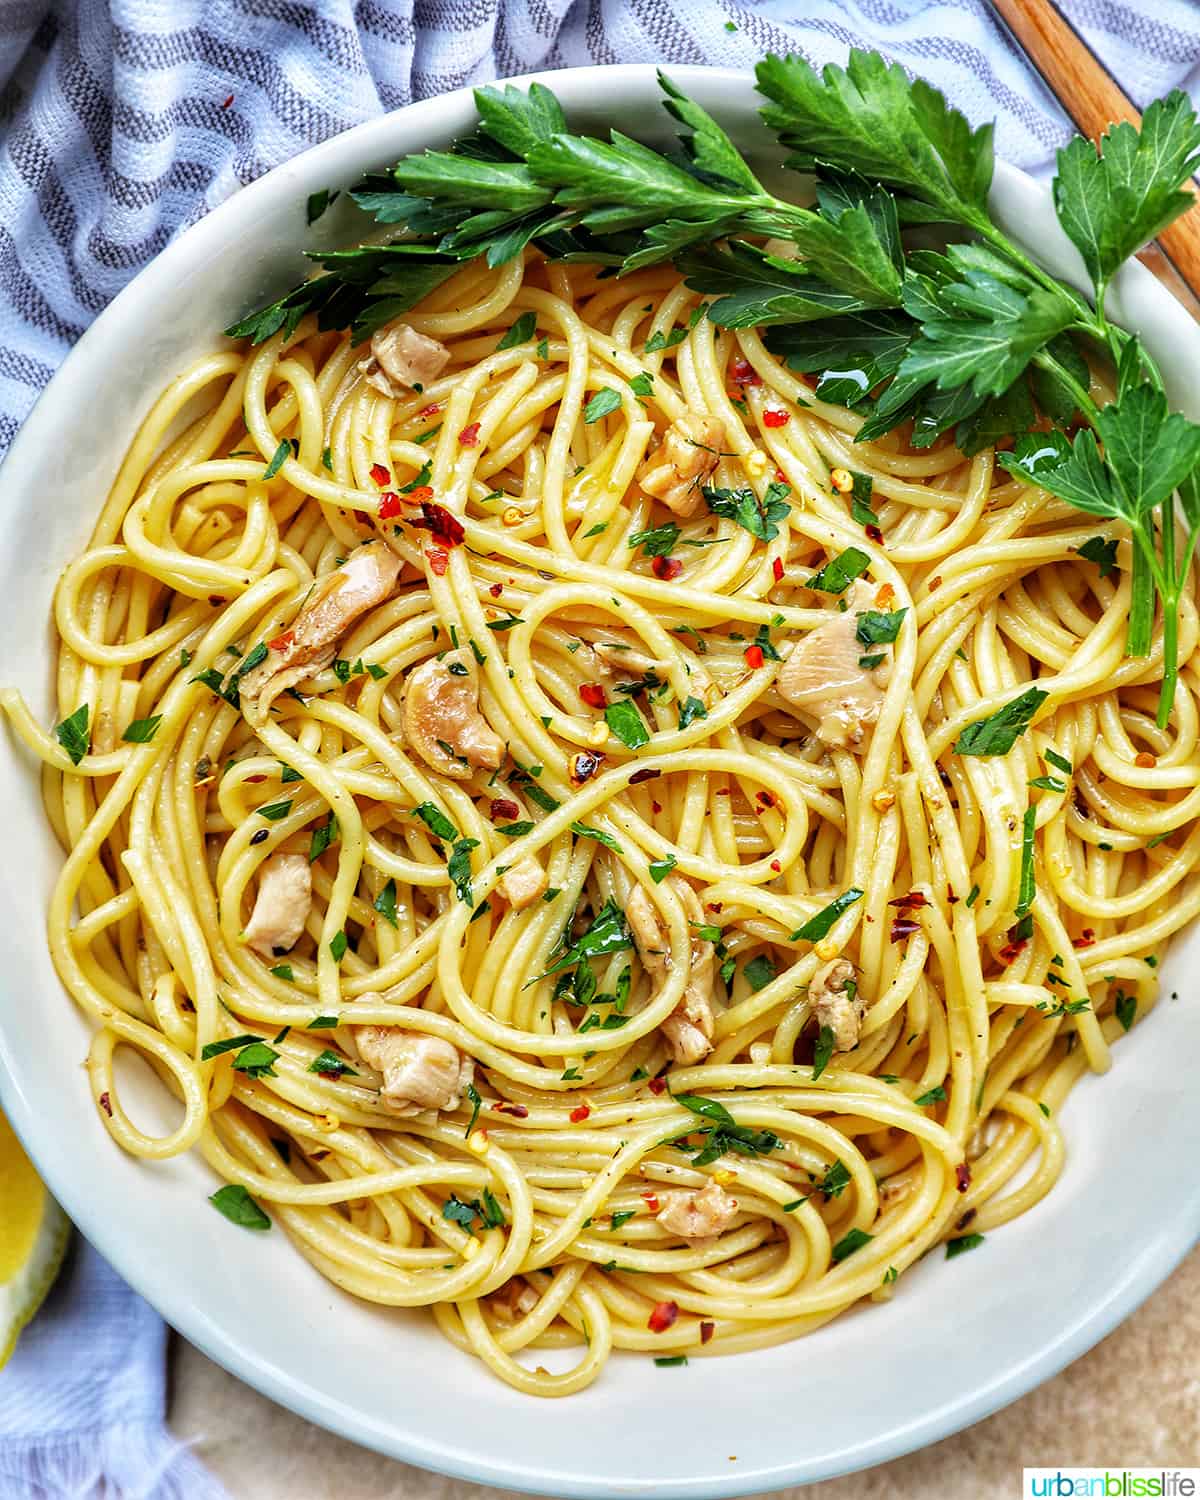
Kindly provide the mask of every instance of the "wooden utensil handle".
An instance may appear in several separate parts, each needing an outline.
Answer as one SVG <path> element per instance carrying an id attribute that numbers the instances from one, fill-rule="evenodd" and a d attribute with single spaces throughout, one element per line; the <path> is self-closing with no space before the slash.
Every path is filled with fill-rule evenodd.
<path id="1" fill-rule="evenodd" d="M 1140 125 L 1140 113 L 1072 25 L 1049 0 L 992 0 L 992 3 L 1082 133 L 1096 142 L 1110 123 L 1123 119 Z M 1194 293 L 1200 296 L 1200 215 L 1192 208 L 1161 233 L 1157 239 L 1176 269 Z"/>

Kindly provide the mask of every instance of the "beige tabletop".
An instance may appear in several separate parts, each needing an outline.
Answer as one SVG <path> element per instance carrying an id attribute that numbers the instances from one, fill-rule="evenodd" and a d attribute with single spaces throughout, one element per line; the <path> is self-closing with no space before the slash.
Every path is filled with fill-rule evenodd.
<path id="1" fill-rule="evenodd" d="M 1017 1500 L 1023 1465 L 1174 1466 L 1200 1465 L 1200 1253 L 1197 1249 L 1164 1286 L 1116 1332 L 1050 1382 L 990 1418 L 923 1451 L 860 1474 L 781 1494 L 811 1500 L 961 1500 Z M 511 1494 L 437 1476 L 379 1456 L 320 1430 L 257 1394 L 181 1340 L 175 1340 L 171 1426 L 223 1480 L 233 1500 L 493 1500 Z"/>

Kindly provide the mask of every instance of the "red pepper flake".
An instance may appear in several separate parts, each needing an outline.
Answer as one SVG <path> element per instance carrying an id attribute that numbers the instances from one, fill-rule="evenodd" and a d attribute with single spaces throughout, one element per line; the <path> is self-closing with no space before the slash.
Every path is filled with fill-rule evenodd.
<path id="1" fill-rule="evenodd" d="M 919 891 L 911 891 L 906 894 L 888 901 L 888 905 L 903 908 L 922 908 L 930 904 L 925 895 Z"/>
<path id="2" fill-rule="evenodd" d="M 587 1119 L 590 1114 L 590 1107 L 586 1104 L 582 1104 L 574 1108 L 570 1113 L 569 1118 L 572 1123 L 579 1123 Z"/>
<path id="3" fill-rule="evenodd" d="M 763 789 L 756 792 L 756 799 L 761 807 L 768 807 L 772 808 L 776 806 L 776 800 L 773 794 L 767 790 Z"/>
<path id="4" fill-rule="evenodd" d="M 587 750 L 575 753 L 571 760 L 569 768 L 569 779 L 573 785 L 580 786 L 587 782 L 600 769 L 604 756 Z"/>
<path id="5" fill-rule="evenodd" d="M 948 904 L 953 905 L 958 903 L 960 898 L 955 894 L 952 888 L 948 885 L 947 887 L 946 898 Z"/>
<path id="6" fill-rule="evenodd" d="M 428 417 L 439 414 L 442 409 L 441 403 L 432 403 L 422 409 L 418 414 L 419 417 Z"/>
<path id="7" fill-rule="evenodd" d="M 292 644 L 295 638 L 295 634 L 293 630 L 288 630 L 268 642 L 268 649 L 274 651 L 284 651 Z"/>
<path id="8" fill-rule="evenodd" d="M 643 783 L 661 776 L 662 774 L 661 770 L 654 768 L 646 767 L 637 771 L 630 776 L 628 784 L 633 785 Z"/>
<path id="9" fill-rule="evenodd" d="M 445 575 L 448 564 L 448 554 L 444 549 L 431 547 L 427 549 L 425 554 L 431 570 L 435 575 L 440 577 Z"/>
<path id="10" fill-rule="evenodd" d="M 369 470 L 370 476 L 378 488 L 387 488 L 392 482 L 392 475 L 387 467 L 378 463 L 374 463 Z"/>
<path id="11" fill-rule="evenodd" d="M 654 1191 L 644 1191 L 641 1195 L 650 1214 L 657 1214 L 660 1210 L 660 1204 L 658 1196 Z"/>
<path id="12" fill-rule="evenodd" d="M 579 695 L 582 701 L 590 707 L 597 709 L 604 709 L 607 705 L 607 695 L 602 685 L 597 683 L 584 683 L 579 686 Z"/>
<path id="13" fill-rule="evenodd" d="M 442 505 L 425 500 L 421 504 L 421 517 L 414 520 L 412 524 L 429 530 L 436 540 L 448 546 L 458 545 L 464 540 L 465 532 L 462 522 Z"/>
<path id="14" fill-rule="evenodd" d="M 790 412 L 773 408 L 768 408 L 763 411 L 762 421 L 765 428 L 780 428 L 786 425 L 790 419 Z"/>
<path id="15" fill-rule="evenodd" d="M 495 1112 L 507 1114 L 515 1118 L 527 1118 L 530 1110 L 524 1105 L 505 1102 L 500 1102 L 493 1105 Z"/>
<path id="16" fill-rule="evenodd" d="M 256 784 L 264 782 L 268 779 L 265 774 L 255 774 L 245 777 L 247 784 Z"/>
<path id="17" fill-rule="evenodd" d="M 786 482 L 786 474 L 780 467 L 775 470 L 774 477 L 777 482 Z"/>
<path id="18" fill-rule="evenodd" d="M 480 423 L 476 421 L 463 428 L 459 434 L 459 444 L 464 447 L 477 447 L 479 442 Z"/>
<path id="19" fill-rule="evenodd" d="M 1085 927 L 1078 938 L 1073 939 L 1073 946 L 1076 950 L 1092 946 L 1096 942 L 1094 931 L 1091 927 Z"/>
<path id="20" fill-rule="evenodd" d="M 1028 945 L 1025 939 L 1009 942 L 1000 950 L 999 957 L 1005 964 L 1011 964 Z"/>
<path id="21" fill-rule="evenodd" d="M 781 863 L 777 860 L 772 860 L 769 867 L 776 873 L 781 873 Z"/>
<path id="22" fill-rule="evenodd" d="M 683 564 L 678 560 L 664 556 L 655 556 L 652 561 L 652 571 L 657 578 L 666 581 L 672 581 L 683 572 Z"/>
<path id="23" fill-rule="evenodd" d="M 784 574 L 784 565 L 781 558 L 777 557 L 773 559 L 772 565 L 773 577 L 776 582 L 782 581 Z"/>
<path id="24" fill-rule="evenodd" d="M 656 1095 L 660 1095 L 665 1092 L 667 1088 L 667 1084 L 665 1079 L 660 1077 L 656 1077 L 649 1080 L 648 1085 L 650 1092 Z"/>
<path id="25" fill-rule="evenodd" d="M 519 805 L 516 801 L 506 798 L 494 798 L 490 804 L 490 816 L 493 821 L 504 819 L 511 820 L 518 818 L 520 810 Z"/>
<path id="26" fill-rule="evenodd" d="M 113 1113 L 110 1095 L 106 1090 L 99 1097 L 99 1105 L 111 1119 Z"/>
<path id="27" fill-rule="evenodd" d="M 226 597 L 216 594 L 208 595 L 208 603 L 214 607 L 222 605 L 227 602 Z"/>
<path id="28" fill-rule="evenodd" d="M 869 524 L 864 528 L 867 538 L 878 545 L 882 545 L 883 541 L 883 534 L 881 528 L 877 525 L 873 524 Z"/>
<path id="29" fill-rule="evenodd" d="M 713 912 L 720 913 L 723 909 L 723 902 L 710 902 L 706 904 L 706 909 Z"/>
<path id="30" fill-rule="evenodd" d="M 892 942 L 899 942 L 921 930 L 918 922 L 908 918 L 899 917 L 893 920 L 890 937 Z"/>
<path id="31" fill-rule="evenodd" d="M 656 800 L 652 800 L 652 810 L 655 815 L 661 814 L 662 810 L 662 805 Z"/>
<path id="32" fill-rule="evenodd" d="M 489 587 L 489 594 L 494 598 L 499 598 L 503 591 L 503 583 L 495 583 Z"/>
<path id="33" fill-rule="evenodd" d="M 715 1324 L 710 1321 L 702 1321 L 700 1324 L 700 1336 L 702 1344 L 707 1344 L 713 1337 L 715 1330 Z"/>
<path id="34" fill-rule="evenodd" d="M 761 377 L 747 359 L 739 354 L 732 359 L 730 366 L 730 379 L 735 385 L 744 386 L 758 386 L 763 383 Z"/>
<path id="35" fill-rule="evenodd" d="M 387 491 L 382 494 L 378 513 L 379 519 L 386 520 L 398 516 L 402 511 L 402 503 L 399 495 L 392 491 Z"/>
<path id="36" fill-rule="evenodd" d="M 235 96 L 234 94 L 229 94 L 220 107 L 224 110 L 229 109 L 233 104 Z"/>
<path id="37" fill-rule="evenodd" d="M 650 1315 L 647 1325 L 650 1330 L 656 1333 L 662 1333 L 671 1328 L 678 1318 L 679 1312 L 678 1304 L 673 1301 L 664 1301 L 656 1303 Z"/>
<path id="38" fill-rule="evenodd" d="M 761 646 L 755 644 L 747 647 L 744 652 L 744 656 L 747 663 L 750 667 L 755 669 L 760 668 L 764 665 L 764 654 Z"/>
<path id="39" fill-rule="evenodd" d="M 956 1168 L 956 1184 L 958 1192 L 963 1193 L 967 1191 L 971 1181 L 971 1171 L 968 1163 L 964 1162 L 958 1164 Z"/>

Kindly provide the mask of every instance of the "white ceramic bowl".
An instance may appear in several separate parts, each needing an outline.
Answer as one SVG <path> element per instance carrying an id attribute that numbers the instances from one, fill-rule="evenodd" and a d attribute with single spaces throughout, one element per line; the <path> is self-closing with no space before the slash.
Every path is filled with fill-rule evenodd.
<path id="1" fill-rule="evenodd" d="M 98 1124 L 81 1069 L 88 1029 L 58 983 L 42 941 L 45 903 L 59 859 L 29 764 L 6 748 L 0 759 L 6 843 L 0 873 L 8 957 L 0 981 L 0 1100 L 51 1189 L 84 1233 L 181 1333 L 238 1376 L 309 1419 L 393 1456 L 474 1480 L 561 1496 L 705 1497 L 759 1492 L 869 1466 L 944 1436 L 1018 1397 L 1090 1347 L 1154 1290 L 1196 1239 L 1200 1225 L 1200 1036 L 1186 964 L 1200 960 L 1200 932 L 1176 945 L 1163 978 L 1183 991 L 1117 1047 L 1110 1075 L 1083 1081 L 1063 1113 L 1070 1161 L 1049 1199 L 966 1258 L 949 1264 L 936 1253 L 904 1276 L 893 1303 L 858 1310 L 802 1340 L 768 1351 L 660 1370 L 647 1357 L 619 1356 L 593 1388 L 558 1405 L 521 1397 L 441 1339 L 425 1316 L 378 1309 L 344 1295 L 317 1274 L 278 1231 L 259 1237 L 232 1228 L 205 1202 L 214 1182 L 197 1158 L 150 1166 L 121 1154 Z M 425 146 L 443 146 L 474 122 L 466 89 L 358 127 L 266 175 L 182 235 L 120 295 L 73 350 L 21 432 L 3 469 L 4 528 L 0 531 L 0 674 L 50 715 L 50 603 L 57 572 L 85 541 L 129 438 L 159 389 L 195 356 L 218 345 L 221 327 L 304 272 L 305 198 Z M 577 128 L 666 136 L 653 68 L 636 65 L 545 74 Z M 1197 405 L 1185 373 L 1200 364 L 1200 332 L 1147 272 L 1135 266 L 1122 277 L 1113 306 L 1162 362 L 1177 403 Z M 992 198 L 998 217 L 1054 270 L 1072 276 L 1082 268 L 1054 222 L 1048 193 L 1014 170 L 1000 167 Z M 671 76 L 720 118 L 751 153 L 769 152 L 747 74 L 678 66 Z M 362 232 L 341 204 L 316 227 L 326 245 Z"/>

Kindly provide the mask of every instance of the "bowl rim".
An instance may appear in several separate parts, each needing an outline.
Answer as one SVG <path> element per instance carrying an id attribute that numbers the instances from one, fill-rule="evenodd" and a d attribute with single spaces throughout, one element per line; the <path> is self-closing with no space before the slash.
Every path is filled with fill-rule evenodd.
<path id="1" fill-rule="evenodd" d="M 1128 1257 L 1124 1273 L 1084 1316 L 1050 1334 L 1032 1334 L 1029 1353 L 898 1429 L 894 1427 L 819 1460 L 799 1459 L 738 1469 L 708 1481 L 647 1478 L 644 1488 L 542 1470 L 429 1441 L 418 1431 L 385 1431 L 348 1404 L 334 1403 L 288 1371 L 279 1368 L 215 1324 L 181 1282 L 160 1271 L 152 1259 L 134 1259 L 98 1195 L 81 1195 L 64 1163 L 41 1164 L 37 1142 L 45 1132 L 6 1056 L 0 1015 L 0 1105 L 53 1194 L 88 1241 L 170 1325 L 216 1363 L 258 1391 L 309 1421 L 390 1457 L 472 1482 L 582 1500 L 606 1500 L 614 1494 L 651 1494 L 689 1500 L 746 1495 L 839 1476 L 895 1459 L 970 1426 L 1029 1392 L 1090 1349 L 1123 1321 L 1167 1278 L 1200 1238 L 1200 1178 L 1178 1196 L 1172 1221 L 1158 1224 L 1138 1255 Z M 136 309 L 140 299 L 206 249 L 227 244 L 226 226 L 260 199 L 268 199 L 301 163 L 306 173 L 336 159 L 350 146 L 387 134 L 391 123 L 401 114 L 416 127 L 459 105 L 473 90 L 469 85 L 374 117 L 295 155 L 228 197 L 178 235 L 112 299 L 67 354 L 25 418 L 0 468 L 0 476 L 38 450 L 52 401 L 94 347 L 102 346 L 109 330 Z M 654 82 L 658 64 L 632 63 L 537 71 L 503 80 L 521 86 L 541 82 L 561 93 L 583 90 L 592 79 L 605 92 Z M 753 74 L 737 68 L 671 63 L 670 75 L 684 83 L 701 75 L 736 88 L 753 88 Z M 1132 264 L 1118 278 L 1144 302 L 1177 306 L 1143 266 Z M 997 159 L 996 179 L 1049 196 L 1027 173 Z"/>

